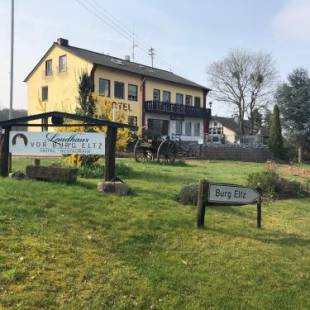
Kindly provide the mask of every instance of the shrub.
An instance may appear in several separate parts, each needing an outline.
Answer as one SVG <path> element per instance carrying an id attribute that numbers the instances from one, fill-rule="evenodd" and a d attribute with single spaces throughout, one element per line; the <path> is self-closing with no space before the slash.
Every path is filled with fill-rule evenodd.
<path id="1" fill-rule="evenodd" d="M 133 175 L 133 169 L 127 164 L 123 162 L 119 162 L 117 163 L 116 164 L 116 175 L 122 177 L 128 177 Z"/>
<path id="2" fill-rule="evenodd" d="M 94 178 L 103 179 L 104 177 L 104 165 L 96 164 L 95 165 L 87 166 L 81 166 L 79 169 L 79 176 L 83 178 Z M 131 167 L 127 164 L 122 162 L 118 162 L 117 164 L 116 162 L 116 176 L 121 177 L 128 177 L 132 175 L 133 171 Z"/>
<path id="3" fill-rule="evenodd" d="M 304 193 L 304 191 L 301 183 L 295 181 L 291 181 L 280 177 L 276 185 L 276 192 L 280 198 L 296 198 L 302 196 Z"/>
<path id="4" fill-rule="evenodd" d="M 285 179 L 281 177 L 274 171 L 270 169 L 268 169 L 262 172 L 252 173 L 248 175 L 248 179 L 247 186 L 254 188 L 259 187 L 263 190 L 263 194 L 272 198 L 296 198 L 301 196 L 305 193 L 303 189 L 302 184 L 298 182 Z"/>
<path id="5" fill-rule="evenodd" d="M 187 185 L 182 188 L 181 191 L 178 196 L 177 199 L 181 204 L 186 205 L 196 205 L 197 203 L 198 184 L 189 184 L 191 185 Z"/>
<path id="6" fill-rule="evenodd" d="M 266 170 L 262 172 L 252 173 L 248 175 L 247 185 L 252 188 L 255 188 L 260 187 L 263 191 L 263 193 L 268 195 L 269 196 L 274 197 L 276 193 L 276 185 L 279 179 L 279 175 L 274 171 L 270 170 Z"/>
<path id="7" fill-rule="evenodd" d="M 81 166 L 79 169 L 79 176 L 83 178 L 99 178 L 103 179 L 104 175 L 104 166 L 97 164 L 89 166 Z"/>

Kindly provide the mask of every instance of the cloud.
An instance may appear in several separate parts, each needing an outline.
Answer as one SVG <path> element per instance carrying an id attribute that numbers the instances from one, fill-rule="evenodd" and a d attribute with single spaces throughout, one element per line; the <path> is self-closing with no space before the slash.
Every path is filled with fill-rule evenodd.
<path id="1" fill-rule="evenodd" d="M 273 26 L 276 37 L 287 40 L 305 41 L 310 39 L 310 0 L 288 0 L 288 3 L 283 7 L 281 11 L 276 14 L 273 20 Z"/>

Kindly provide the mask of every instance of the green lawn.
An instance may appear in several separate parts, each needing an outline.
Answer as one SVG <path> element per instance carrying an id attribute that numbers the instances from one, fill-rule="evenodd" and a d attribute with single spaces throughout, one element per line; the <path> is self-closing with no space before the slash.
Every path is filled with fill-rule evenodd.
<path id="1" fill-rule="evenodd" d="M 122 161 L 133 171 L 122 178 L 131 186 L 132 194 L 126 197 L 102 196 L 96 190 L 97 180 L 81 180 L 75 185 L 54 184 L 41 182 L 0 179 L 0 309 L 309 309 L 310 237 L 310 198 L 273 202 L 263 207 L 263 226 L 261 230 L 256 229 L 256 206 L 209 208 L 206 212 L 206 230 L 195 229 L 195 208 L 178 204 L 174 198 L 183 185 L 197 181 L 203 177 L 213 181 L 244 184 L 248 173 L 263 170 L 263 164 L 231 162 L 191 162 L 184 166 L 166 166 L 138 164 L 128 160 Z M 14 169 L 20 169 L 27 161 L 14 159 Z"/>

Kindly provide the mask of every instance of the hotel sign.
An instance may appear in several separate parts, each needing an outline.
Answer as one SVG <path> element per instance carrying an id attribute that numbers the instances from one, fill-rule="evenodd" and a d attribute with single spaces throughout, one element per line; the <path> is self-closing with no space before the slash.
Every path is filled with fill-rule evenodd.
<path id="1" fill-rule="evenodd" d="M 102 133 L 69 132 L 22 132 L 12 131 L 10 134 L 10 138 L 9 151 L 14 155 L 23 155 L 46 156 L 55 156 L 72 154 L 89 155 L 105 155 L 105 135 Z"/>
<path id="2" fill-rule="evenodd" d="M 106 106 L 110 105 L 112 108 L 120 111 L 128 112 L 132 112 L 131 104 L 126 102 L 113 101 L 109 99 L 104 99 L 103 104 Z"/>

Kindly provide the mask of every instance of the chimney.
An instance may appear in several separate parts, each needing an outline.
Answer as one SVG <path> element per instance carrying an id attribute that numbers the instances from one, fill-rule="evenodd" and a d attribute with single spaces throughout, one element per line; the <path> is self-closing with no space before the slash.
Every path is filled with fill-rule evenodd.
<path id="1" fill-rule="evenodd" d="M 124 59 L 126 60 L 124 61 L 130 62 L 130 56 L 129 55 L 125 55 Z"/>
<path id="2" fill-rule="evenodd" d="M 68 46 L 69 45 L 69 41 L 66 39 L 62 38 L 58 38 L 57 40 L 57 44 L 61 46 Z"/>

